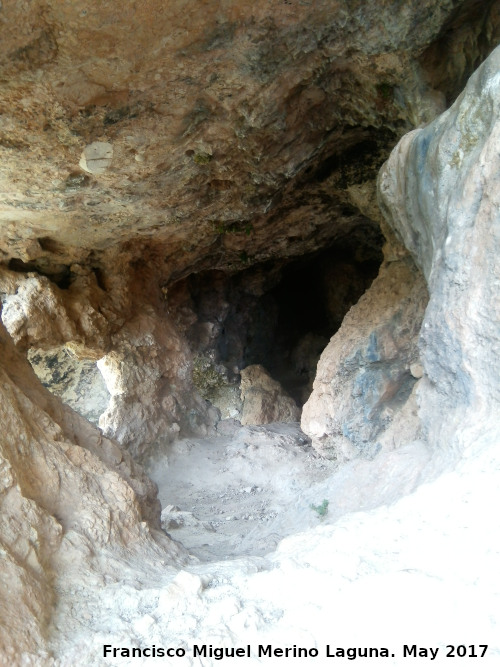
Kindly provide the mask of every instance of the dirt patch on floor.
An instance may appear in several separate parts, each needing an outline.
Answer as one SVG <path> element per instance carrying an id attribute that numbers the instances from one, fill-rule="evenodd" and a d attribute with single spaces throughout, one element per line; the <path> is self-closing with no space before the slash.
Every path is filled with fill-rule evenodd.
<path id="1" fill-rule="evenodd" d="M 162 525 L 170 536 L 181 543 L 193 554 L 203 560 L 218 560 L 247 555 L 262 555 L 273 550 L 282 538 L 318 524 L 328 517 L 312 507 L 324 506 L 324 489 L 322 483 L 337 469 L 335 464 L 318 456 L 311 447 L 308 439 L 297 424 L 274 424 L 263 426 L 242 427 L 234 423 L 225 427 L 229 435 L 202 439 L 184 439 L 170 445 L 166 454 L 150 460 L 147 465 L 148 473 L 158 485 L 162 509 Z"/>

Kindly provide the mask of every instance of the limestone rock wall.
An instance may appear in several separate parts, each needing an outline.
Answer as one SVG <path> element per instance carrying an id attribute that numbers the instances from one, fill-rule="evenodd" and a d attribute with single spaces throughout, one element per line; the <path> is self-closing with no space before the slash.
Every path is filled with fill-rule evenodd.
<path id="1" fill-rule="evenodd" d="M 94 274 L 88 270 L 82 270 L 83 275 L 76 274 L 70 290 L 63 290 L 45 276 L 32 273 L 18 273 L 0 268 L 0 292 L 2 304 L 2 321 L 17 346 L 24 351 L 33 346 L 42 349 L 50 349 L 70 342 L 76 353 L 80 347 L 82 355 L 95 360 L 102 356 L 109 345 L 110 324 L 105 314 L 109 309 L 108 299 L 103 291 L 99 288 Z"/>
<path id="2" fill-rule="evenodd" d="M 98 424 L 101 414 L 106 410 L 110 397 L 101 374 L 93 360 L 80 360 L 66 346 L 48 351 L 32 349 L 28 353 L 28 359 L 39 379 L 51 392 L 59 397 L 74 410 L 94 424 Z"/>
<path id="3" fill-rule="evenodd" d="M 346 316 L 342 325 L 322 354 L 318 366 L 312 394 L 303 409 L 301 426 L 311 437 L 315 448 L 326 456 L 342 461 L 359 456 L 371 458 L 383 449 L 394 447 L 418 437 L 419 428 L 418 419 L 406 410 L 402 416 L 401 411 L 412 395 L 417 381 L 419 360 L 418 339 L 421 324 L 428 297 L 424 281 L 411 259 L 407 258 L 385 264 L 370 288 Z M 400 427 L 395 429 L 394 420 Z"/>
<path id="4" fill-rule="evenodd" d="M 100 424 L 106 436 L 115 438 L 136 456 L 153 443 L 165 442 L 181 433 L 205 434 L 216 418 L 194 387 L 192 380 L 192 361 L 189 347 L 172 322 L 159 290 L 152 293 L 148 285 L 144 288 L 135 271 L 117 277 L 107 290 L 99 285 L 94 272 L 74 266 L 75 278 L 68 289 L 62 289 L 44 276 L 18 273 L 4 269 L 0 270 L 1 318 L 10 335 L 20 350 L 53 350 L 61 346 L 82 362 L 97 362 L 111 398 L 103 407 Z"/>
<path id="5" fill-rule="evenodd" d="M 160 446 L 183 434 L 206 435 L 218 416 L 201 397 L 193 385 L 192 374 L 192 358 L 187 342 L 178 332 L 168 317 L 161 318 L 152 308 L 143 307 L 113 338 L 112 351 L 99 360 L 98 364 L 112 398 L 99 423 L 105 434 L 112 436 L 125 446 L 136 456 L 143 454 L 151 445 Z"/>
<path id="6" fill-rule="evenodd" d="M 353 229 L 360 219 L 349 205 L 348 188 L 373 180 L 395 142 L 405 131 L 433 119 L 499 38 L 499 0 L 378 0 L 374 2 L 285 2 L 281 0 L 193 3 L 157 0 L 133 5 L 116 2 L 35 0 L 31 2 L 3 2 L 0 11 L 0 67 L 3 83 L 0 93 L 0 183 L 5 196 L 0 204 L 0 259 L 60 279 L 74 262 L 102 269 L 127 249 L 139 260 L 155 262 L 162 281 L 205 268 L 240 268 L 278 256 L 296 256 L 311 252 Z"/>
<path id="7" fill-rule="evenodd" d="M 160 508 L 155 486 L 136 463 L 113 442 L 42 387 L 29 364 L 15 348 L 4 327 L 0 324 L 0 356 L 2 363 L 0 374 L 0 507 L 0 540 L 3 564 L 0 570 L 0 656 L 16 665 L 21 655 L 36 655 L 39 661 L 46 652 L 45 644 L 48 624 L 54 609 L 56 576 L 75 577 L 79 568 L 100 570 L 98 564 L 92 564 L 93 550 L 131 548 L 135 545 L 155 550 L 165 558 L 177 558 L 180 552 L 161 534 L 154 531 L 160 527 Z"/>
<path id="8" fill-rule="evenodd" d="M 472 77 L 452 108 L 423 129 L 416 130 L 403 138 L 380 173 L 379 185 L 380 203 L 387 219 L 422 271 L 410 269 L 408 259 L 387 262 L 377 280 L 347 316 L 341 328 L 321 357 L 312 395 L 303 412 L 302 425 L 318 448 L 336 457 L 372 456 L 379 448 L 422 437 L 447 459 L 477 438 L 478 442 L 497 427 L 499 389 L 495 372 L 499 355 L 498 304 L 499 269 L 496 260 L 499 244 L 499 79 L 500 49 L 496 50 Z M 398 417 L 397 413 L 408 397 L 412 400 Z M 431 298 L 426 309 L 426 289 L 423 274 Z M 395 412 L 399 428 L 390 425 Z M 388 250 L 394 260 L 394 246 Z"/>
<path id="9" fill-rule="evenodd" d="M 0 327 L 0 596 L 0 654 L 9 663 L 50 661 L 45 637 L 66 623 L 68 656 L 81 658 L 81 647 L 95 646 L 92 608 L 117 642 L 131 636 L 122 614 L 126 605 L 138 636 L 160 642 L 167 638 L 157 618 L 170 620 L 175 609 L 179 642 L 201 631 L 214 638 L 218 627 L 239 639 L 250 625 L 259 641 L 279 628 L 284 639 L 316 642 L 318 625 L 325 624 L 324 641 L 331 637 L 331 613 L 348 618 L 356 639 L 362 604 L 387 594 L 389 579 L 379 578 L 374 588 L 357 566 L 363 559 L 371 572 L 393 575 L 396 611 L 419 591 L 422 607 L 445 589 L 458 591 L 431 615 L 428 631 L 459 602 L 474 614 L 462 627 L 491 632 L 496 604 L 489 603 L 477 618 L 477 580 L 483 592 L 492 587 L 488 573 L 456 567 L 450 588 L 441 585 L 459 548 L 471 544 L 467 557 L 495 562 L 488 526 L 474 524 L 491 509 L 491 494 L 498 486 L 491 473 L 480 503 L 473 504 L 481 476 L 455 474 L 391 509 L 347 520 L 358 539 L 348 536 L 332 576 L 332 557 L 338 530 L 315 529 L 315 541 L 331 536 L 309 557 L 305 539 L 266 573 L 249 559 L 237 586 L 227 586 L 227 565 L 214 567 L 210 578 L 184 571 L 171 586 L 158 587 L 159 568 L 183 561 L 183 551 L 158 532 L 159 508 L 155 488 L 129 454 L 44 389 L 21 353 L 33 346 L 71 345 L 76 355 L 100 358 L 114 402 L 102 425 L 140 455 L 145 442 L 193 417 L 194 428 L 205 428 L 206 407 L 191 390 L 189 352 L 162 296 L 163 280 L 214 265 L 241 267 L 242 253 L 254 248 L 251 261 L 303 252 L 332 239 L 332 215 L 342 214 L 335 232 L 347 233 L 360 222 L 341 206 L 348 185 L 351 202 L 362 202 L 371 175 L 362 170 L 363 151 L 345 167 L 346 151 L 371 138 L 373 151 L 380 157 L 376 127 L 396 133 L 396 120 L 429 120 L 443 102 L 415 64 L 415 55 L 432 59 L 427 46 L 476 2 L 353 2 L 349 13 L 336 3 L 291 5 L 261 2 L 243 6 L 183 4 L 117 5 L 110 3 L 37 2 L 0 4 L 0 22 L 8 27 L 1 47 L 6 85 L 2 89 L 1 176 L 11 199 L 2 203 L 2 258 L 15 271 L 2 271 L 2 320 Z M 474 74 L 456 103 L 434 122 L 403 137 L 379 176 L 380 200 L 386 219 L 411 252 L 416 266 L 393 244 L 377 280 L 350 313 L 320 360 L 313 395 L 304 410 L 303 425 L 321 451 L 336 458 L 369 457 L 408 440 L 424 439 L 436 458 L 448 463 L 490 447 L 475 469 L 491 472 L 498 460 L 499 248 L 500 49 Z M 74 168 L 86 146 L 99 141 L 113 145 L 100 174 L 91 151 L 85 151 L 84 174 Z M 485 35 L 475 29 L 476 41 L 489 45 L 494 38 L 498 3 L 483 4 Z M 445 546 L 436 565 L 427 553 L 415 560 L 424 533 L 427 543 Z M 401 556 L 401 535 L 411 511 L 417 527 Z M 450 517 L 465 512 L 450 542 L 441 530 Z M 427 466 L 427 448 L 410 446 L 409 462 Z M 290 597 L 290 578 L 300 569 L 298 590 L 306 590 L 309 599 Z M 477 49 L 457 54 L 466 73 Z M 244 174 L 245 200 L 228 175 Z M 332 603 L 330 591 L 341 587 L 345 604 Z M 389 456 L 377 468 L 384 490 Z M 305 608 L 311 615 L 310 634 L 302 635 Z M 101 276 L 102 262 L 126 254 Z M 376 642 L 388 625 L 385 617 L 373 633 Z M 120 586 L 122 607 L 109 616 Z M 432 518 L 440 508 L 438 523 L 426 528 L 424 515 Z M 221 607 L 221 586 L 233 596 Z M 282 596 L 257 609 L 257 599 Z M 124 26 L 139 24 L 135 40 Z M 240 85 L 240 72 L 248 73 L 250 85 Z M 334 202 L 321 188 L 336 188 Z M 174 87 L 180 106 L 169 102 Z M 384 540 L 379 552 L 371 548 L 377 539 Z M 360 542 L 359 522 L 368 526 Z M 315 185 L 304 175 L 311 166 Z M 86 607 L 89 587 L 95 600 Z M 175 17 L 179 32 L 169 31 Z"/>
<path id="10" fill-rule="evenodd" d="M 435 447 L 442 450 L 478 446 L 489 430 L 498 432 L 498 405 L 500 390 L 497 374 L 500 346 L 498 287 L 500 283 L 500 270 L 497 259 L 500 249 L 500 77 L 500 49 L 496 49 L 470 79 L 464 91 L 450 109 L 428 126 L 410 133 L 401 140 L 381 172 L 379 182 L 380 201 L 387 219 L 410 250 L 427 281 L 430 297 L 421 332 L 420 350 L 425 373 L 420 394 L 420 412 L 427 436 Z"/>
<path id="11" fill-rule="evenodd" d="M 388 152 L 405 131 L 432 120 L 456 94 L 470 72 L 491 50 L 500 36 L 500 0 L 431 0 L 309 3 L 260 0 L 252 3 L 192 3 L 188 11 L 181 0 L 140 4 L 38 1 L 0 5 L 0 76 L 0 190 L 0 265 L 4 286 L 2 320 L 20 348 L 51 349 L 65 344 L 81 359 L 101 360 L 113 399 L 101 421 L 104 430 L 138 455 L 150 444 L 188 430 L 203 434 L 210 430 L 214 417 L 190 380 L 190 352 L 163 291 L 182 279 L 214 268 L 234 274 L 267 261 L 285 261 L 329 247 L 367 229 L 379 231 L 365 199 Z"/>

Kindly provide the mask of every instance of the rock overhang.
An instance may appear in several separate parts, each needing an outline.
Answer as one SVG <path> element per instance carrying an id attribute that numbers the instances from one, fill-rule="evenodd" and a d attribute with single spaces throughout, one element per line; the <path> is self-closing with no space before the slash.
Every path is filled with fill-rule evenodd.
<path id="1" fill-rule="evenodd" d="M 26 13 L 16 5 L 3 6 L 0 17 L 5 30 L 1 58 L 3 75 L 0 149 L 3 154 L 0 252 L 4 262 L 16 258 L 48 274 L 75 262 L 107 269 L 121 255 L 155 263 L 162 280 L 167 281 L 200 269 L 217 268 L 234 271 L 274 257 L 296 256 L 317 250 L 362 222 L 351 190 L 373 180 L 390 149 L 404 132 L 441 112 L 443 101 L 494 43 L 498 22 L 497 2 L 478 9 L 478 2 L 402 2 L 382 0 L 372 7 L 364 3 L 301 3 L 205 4 L 188 8 L 180 2 L 119 8 L 95 2 L 63 4 L 40 0 Z M 455 68 L 435 61 L 432 48 L 441 39 Z M 97 168 L 88 170 L 85 155 L 99 146 L 107 149 Z M 452 55 L 458 44 L 464 46 L 461 59 Z"/>

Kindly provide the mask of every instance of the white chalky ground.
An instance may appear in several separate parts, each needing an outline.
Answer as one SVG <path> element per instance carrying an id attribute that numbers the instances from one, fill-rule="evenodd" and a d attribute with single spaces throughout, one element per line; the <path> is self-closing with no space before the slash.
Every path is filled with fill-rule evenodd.
<path id="1" fill-rule="evenodd" d="M 58 619 L 57 646 L 67 665 L 121 665 L 160 664 L 158 658 L 103 657 L 103 646 L 176 649 L 185 655 L 162 659 L 161 664 L 180 666 L 275 664 L 312 665 L 500 665 L 500 521 L 498 509 L 500 466 L 494 448 L 486 448 L 451 471 L 411 492 L 420 477 L 432 476 L 432 462 L 424 446 L 417 442 L 368 462 L 352 463 L 340 468 L 315 456 L 298 429 L 290 424 L 240 429 L 231 436 L 180 442 L 172 446 L 166 458 L 155 460 L 153 476 L 157 482 L 169 534 L 192 552 L 180 571 L 150 555 L 114 554 L 113 574 L 93 583 L 89 573 L 64 585 Z M 388 658 L 340 657 L 334 652 L 356 648 L 388 649 Z M 243 647 L 250 645 L 251 657 L 210 658 L 210 648 Z M 323 518 L 311 505 L 319 506 L 326 498 L 329 512 Z M 288 658 L 268 653 L 289 648 Z M 299 648 L 308 651 L 309 657 L 292 657 Z M 484 652 L 480 645 L 488 645 L 484 658 L 470 656 Z"/>

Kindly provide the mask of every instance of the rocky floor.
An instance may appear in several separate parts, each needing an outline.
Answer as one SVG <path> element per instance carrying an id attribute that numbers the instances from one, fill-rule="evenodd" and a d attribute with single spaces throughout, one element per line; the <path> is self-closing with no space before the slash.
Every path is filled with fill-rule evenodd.
<path id="1" fill-rule="evenodd" d="M 297 424 L 279 424 L 267 426 L 242 427 L 226 422 L 223 426 L 231 435 L 195 440 L 181 440 L 171 445 L 166 455 L 149 461 L 148 472 L 159 487 L 159 496 L 163 507 L 162 524 L 167 533 L 174 539 L 182 543 L 192 554 L 205 561 L 220 560 L 246 555 L 263 555 L 273 550 L 281 539 L 290 533 L 317 525 L 327 518 L 327 511 L 313 508 L 322 506 L 324 491 L 321 485 L 337 467 L 334 463 L 318 456 L 310 446 L 307 438 Z"/>
<path id="2" fill-rule="evenodd" d="M 409 661 L 404 645 L 428 652 L 411 657 L 411 665 L 429 664 L 431 647 L 438 652 L 433 664 L 450 665 L 449 646 L 488 647 L 480 665 L 498 665 L 499 533 L 498 495 L 499 461 L 490 440 L 454 470 L 414 489 L 421 474 L 431 477 L 436 463 L 418 442 L 380 455 L 374 461 L 351 463 L 336 470 L 332 464 L 313 457 L 297 426 L 238 428 L 233 435 L 201 441 L 182 441 L 171 447 L 166 457 L 156 460 L 154 470 L 164 505 L 163 516 L 171 535 L 199 557 L 190 557 L 180 570 L 142 553 L 107 554 L 109 576 L 92 575 L 88 566 L 61 581 L 52 647 L 62 665 L 149 665 L 153 658 L 103 657 L 103 647 L 177 647 L 185 653 L 161 663 L 178 667 L 212 667 L 220 662 L 215 656 L 196 657 L 195 646 L 251 646 L 251 656 L 240 663 L 275 665 L 279 660 L 259 655 L 259 646 L 317 648 L 318 658 L 287 658 L 287 665 L 331 664 L 326 652 L 351 647 L 388 647 L 389 657 L 370 658 L 370 664 L 399 667 Z M 325 497 L 329 500 L 328 513 L 322 518 L 309 505 Z M 472 664 L 472 658 L 466 656 L 459 664 Z"/>
<path id="3" fill-rule="evenodd" d="M 308 440 L 297 424 L 276 423 L 271 425 L 242 427 L 229 420 L 220 424 L 221 436 L 202 439 L 185 439 L 172 444 L 165 453 L 149 460 L 146 467 L 149 475 L 157 484 L 162 505 L 162 524 L 165 531 L 201 561 L 217 561 L 246 556 L 260 556 L 270 553 L 284 537 L 333 523 L 346 512 L 374 507 L 383 502 L 392 502 L 399 494 L 410 492 L 418 482 L 420 472 L 427 462 L 428 452 L 419 442 L 377 458 L 377 463 L 359 460 L 340 467 L 334 462 L 321 457 L 311 448 Z M 384 476 L 385 469 L 390 469 L 390 475 Z"/>

